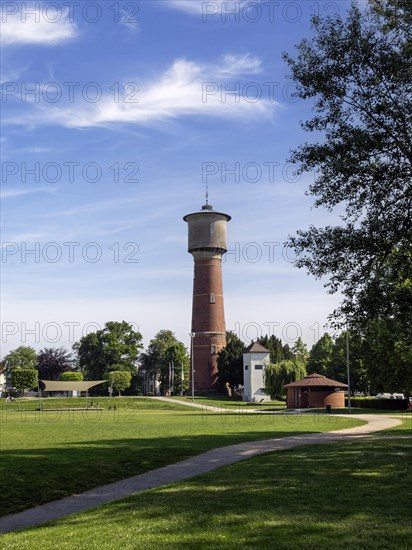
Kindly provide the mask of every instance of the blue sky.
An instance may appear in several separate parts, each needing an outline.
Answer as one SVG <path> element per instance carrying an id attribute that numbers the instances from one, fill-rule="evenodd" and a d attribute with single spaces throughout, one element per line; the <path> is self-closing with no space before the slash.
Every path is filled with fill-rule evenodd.
<path id="1" fill-rule="evenodd" d="M 289 234 L 312 223 L 323 225 L 336 222 L 336 215 L 311 208 L 313 200 L 304 195 L 313 173 L 296 178 L 287 162 L 290 150 L 309 138 L 299 127 L 299 121 L 310 116 L 311 102 L 295 101 L 282 51 L 293 52 L 293 45 L 311 34 L 310 19 L 315 10 L 321 14 L 344 13 L 348 2 L 277 1 L 273 2 L 204 2 L 196 0 L 151 0 L 131 2 L 2 2 L 2 305 L 2 355 L 22 344 L 37 348 L 67 346 L 110 320 L 125 320 L 138 326 L 146 345 L 159 329 L 169 328 L 188 346 L 191 314 L 192 258 L 187 252 L 187 228 L 181 217 L 201 207 L 207 182 L 212 206 L 233 216 L 228 226 L 228 253 L 223 264 L 226 324 L 246 341 L 272 331 L 291 345 L 299 335 L 310 347 L 323 332 L 328 314 L 338 305 L 338 297 L 327 295 L 322 284 L 293 267 L 283 245 Z"/>

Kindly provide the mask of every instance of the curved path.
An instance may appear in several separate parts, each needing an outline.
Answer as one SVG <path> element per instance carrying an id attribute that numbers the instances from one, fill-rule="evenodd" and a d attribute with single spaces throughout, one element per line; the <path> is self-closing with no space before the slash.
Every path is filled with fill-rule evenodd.
<path id="1" fill-rule="evenodd" d="M 178 404 L 182 405 L 201 409 L 205 411 L 221 413 L 225 412 L 242 413 L 262 413 L 269 412 L 273 414 L 285 413 L 285 409 L 277 411 L 270 411 L 263 409 L 251 409 L 251 408 L 239 405 L 238 407 L 234 406 L 227 407 L 224 403 L 222 406 L 216 406 L 208 405 L 204 403 L 196 403 L 188 400 L 182 401 L 184 400 L 174 399 L 170 398 L 161 396 L 157 396 L 152 399 L 154 399 L 169 402 L 174 404 Z M 288 411 L 288 414 L 300 414 L 301 410 L 292 410 Z M 309 411 L 312 409 L 307 409 L 305 410 Z M 239 404 L 243 402 L 240 401 Z"/>
<path id="2" fill-rule="evenodd" d="M 22 512 L 5 516 L 0 519 L 0 533 L 36 526 L 52 520 L 100 506 L 121 498 L 169 483 L 182 480 L 211 471 L 219 467 L 247 459 L 265 453 L 288 449 L 309 444 L 318 444 L 331 443 L 367 437 L 375 432 L 396 426 L 402 423 L 401 419 L 383 415 L 360 414 L 343 416 L 367 421 L 365 425 L 358 427 L 322 433 L 306 434 L 295 436 L 242 443 L 214 449 L 182 461 L 113 483 L 99 487 L 89 491 L 37 506 Z"/>

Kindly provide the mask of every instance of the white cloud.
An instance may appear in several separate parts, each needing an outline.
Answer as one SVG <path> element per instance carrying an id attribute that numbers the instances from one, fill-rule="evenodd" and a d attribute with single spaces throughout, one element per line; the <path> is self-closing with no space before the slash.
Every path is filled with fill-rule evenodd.
<path id="1" fill-rule="evenodd" d="M 109 126 L 116 123 L 147 125 L 152 125 L 173 120 L 185 116 L 210 116 L 227 118 L 234 117 L 255 117 L 259 115 L 267 115 L 280 105 L 271 98 L 266 96 L 264 87 L 257 82 L 251 82 L 250 76 L 259 72 L 261 68 L 261 59 L 246 54 L 242 55 L 225 54 L 217 64 L 202 64 L 184 59 L 175 60 L 171 66 L 155 80 L 141 83 L 136 78 L 131 87 L 124 83 L 124 96 L 115 101 L 113 95 L 103 94 L 101 99 L 95 104 L 88 103 L 81 98 L 70 104 L 66 102 L 62 106 L 37 103 L 33 105 L 34 112 L 23 117 L 5 120 L 14 124 L 29 123 L 38 124 L 45 123 L 58 124 L 68 127 L 84 127 Z"/>
<path id="2" fill-rule="evenodd" d="M 212 15 L 220 13 L 232 13 L 236 10 L 240 10 L 247 4 L 251 2 L 248 0 L 216 0 L 212 1 L 198 0 L 167 0 L 167 4 L 171 7 L 190 14 L 197 14 Z"/>
<path id="3" fill-rule="evenodd" d="M 56 190 L 56 188 L 51 188 L 39 187 L 41 188 L 23 189 L 8 189 L 0 191 L 0 198 L 3 199 L 17 197 L 37 193 L 54 193 Z"/>
<path id="4" fill-rule="evenodd" d="M 222 56 L 222 64 L 216 68 L 216 73 L 222 76 L 236 75 L 242 73 L 247 74 L 256 74 L 260 72 L 262 63 L 258 57 L 247 54 L 243 55 L 226 54 Z"/>
<path id="5" fill-rule="evenodd" d="M 2 45 L 24 45 L 28 44 L 47 45 L 54 45 L 75 38 L 77 34 L 77 26 L 69 21 L 69 10 L 67 9 L 54 11 L 50 9 L 46 12 L 38 6 L 34 8 L 28 13 L 24 13 L 23 3 L 20 10 L 13 14 L 3 14 L 2 33 L 1 41 Z"/>

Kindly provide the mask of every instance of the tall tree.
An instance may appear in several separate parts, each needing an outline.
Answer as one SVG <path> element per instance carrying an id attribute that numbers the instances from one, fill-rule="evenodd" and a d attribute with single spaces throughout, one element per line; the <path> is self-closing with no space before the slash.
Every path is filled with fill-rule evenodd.
<path id="1" fill-rule="evenodd" d="M 36 367 L 38 371 L 40 379 L 51 380 L 59 380 L 62 373 L 73 370 L 73 361 L 72 354 L 62 347 L 60 348 L 46 348 L 40 351 L 38 355 L 37 365 Z"/>
<path id="2" fill-rule="evenodd" d="M 412 3 L 407 0 L 370 0 L 361 10 L 354 2 L 345 19 L 340 15 L 325 18 L 313 17 L 314 38 L 302 40 L 297 47 L 298 53 L 295 59 L 285 54 L 300 99 L 314 99 L 314 117 L 301 125 L 307 132 L 317 132 L 316 140 L 301 146 L 292 154 L 291 161 L 296 164 L 298 173 L 316 170 L 316 180 L 309 188 L 309 194 L 315 197 L 315 206 L 332 210 L 337 207 L 344 212 L 338 225 L 298 231 L 287 243 L 297 254 L 296 264 L 319 278 L 328 277 L 326 285 L 330 293 L 341 291 L 343 298 L 340 308 L 332 315 L 338 325 L 349 319 L 351 329 L 357 329 L 363 335 L 372 333 L 377 325 L 390 339 L 386 347 L 392 354 L 392 361 L 403 366 L 395 372 L 382 363 L 387 383 L 412 384 L 408 360 L 412 353 L 412 334 L 409 321 L 412 317 L 412 257 L 411 252 L 412 222 Z"/>
<path id="3" fill-rule="evenodd" d="M 314 372 L 326 376 L 330 365 L 334 344 L 332 337 L 326 332 L 311 348 L 306 366 L 308 375 Z"/>
<path id="4" fill-rule="evenodd" d="M 293 347 L 292 348 L 292 352 L 294 355 L 294 362 L 299 363 L 303 365 L 307 365 L 306 364 L 309 354 L 307 347 L 307 346 L 302 340 L 299 336 L 298 338 L 295 342 Z"/>
<path id="5" fill-rule="evenodd" d="M 160 391 L 163 394 L 172 389 L 174 393 L 187 390 L 189 382 L 189 357 L 186 349 L 183 343 L 177 340 L 172 331 L 163 329 L 157 333 L 150 342 L 146 351 L 140 355 L 141 368 L 149 375 L 160 381 Z M 182 366 L 184 378 L 182 383 Z"/>
<path id="6" fill-rule="evenodd" d="M 11 372 L 15 369 L 35 369 L 37 362 L 37 353 L 32 347 L 26 346 L 21 346 L 11 351 L 4 359 L 6 367 L 6 372 Z"/>
<path id="7" fill-rule="evenodd" d="M 270 363 L 277 363 L 281 361 L 286 358 L 284 354 L 284 347 L 281 340 L 277 337 L 272 334 L 270 337 L 266 335 L 258 338 L 257 342 L 267 348 L 270 352 Z"/>
<path id="8" fill-rule="evenodd" d="M 228 383 L 232 388 L 244 382 L 243 377 L 243 354 L 246 348 L 244 343 L 233 331 L 226 331 L 226 347 L 219 351 L 217 359 L 218 369 L 218 378 L 220 383 L 224 385 Z"/>
<path id="9" fill-rule="evenodd" d="M 351 393 L 358 392 L 367 393 L 369 388 L 369 379 L 364 360 L 364 345 L 363 341 L 357 333 L 348 331 L 349 349 L 350 383 Z M 330 362 L 326 374 L 329 377 L 340 382 L 347 383 L 347 359 L 346 336 L 346 330 L 335 339 Z"/>
<path id="10" fill-rule="evenodd" d="M 103 379 L 104 373 L 113 370 L 119 370 L 128 371 L 135 375 L 137 371 L 137 362 L 142 345 L 142 338 L 141 334 L 133 329 L 133 326 L 124 321 L 122 322 L 107 322 L 102 330 L 87 335 L 81 338 L 80 342 L 75 344 L 74 348 L 77 353 L 80 368 L 87 380 L 99 379 Z"/>
<path id="11" fill-rule="evenodd" d="M 187 349 L 183 343 L 177 340 L 168 348 L 166 355 L 168 366 L 170 365 L 170 374 L 171 378 L 170 383 L 170 389 L 175 394 L 187 391 L 189 387 L 190 365 L 190 361 Z M 169 369 L 165 374 L 169 375 Z M 169 382 L 168 378 L 167 382 Z"/>
<path id="12" fill-rule="evenodd" d="M 284 360 L 294 360 L 294 356 L 293 352 L 290 347 L 289 344 L 286 343 L 283 347 L 283 356 Z"/>

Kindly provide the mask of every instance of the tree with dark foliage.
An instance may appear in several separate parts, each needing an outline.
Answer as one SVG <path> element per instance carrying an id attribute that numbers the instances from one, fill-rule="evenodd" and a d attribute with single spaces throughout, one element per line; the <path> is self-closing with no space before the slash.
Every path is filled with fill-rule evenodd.
<path id="1" fill-rule="evenodd" d="M 227 383 L 232 387 L 242 384 L 243 386 L 243 354 L 246 348 L 244 342 L 240 340 L 234 332 L 228 331 L 226 334 L 226 347 L 219 351 L 217 360 L 218 364 L 218 378 L 220 383 L 224 385 Z"/>
<path id="2" fill-rule="evenodd" d="M 38 353 L 37 367 L 40 379 L 49 380 L 59 380 L 62 373 L 73 370 L 74 361 L 71 353 L 62 347 L 60 348 L 46 348 Z"/>

